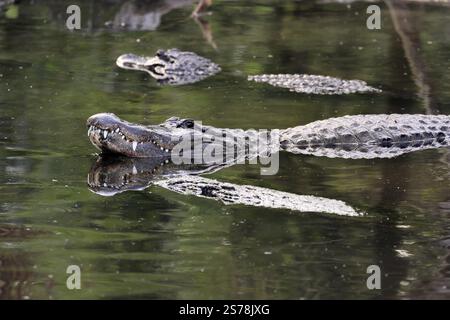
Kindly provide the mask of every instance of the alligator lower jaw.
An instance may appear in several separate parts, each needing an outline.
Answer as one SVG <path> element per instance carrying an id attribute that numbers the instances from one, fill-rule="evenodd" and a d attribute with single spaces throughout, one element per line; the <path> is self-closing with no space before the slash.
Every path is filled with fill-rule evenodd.
<path id="1" fill-rule="evenodd" d="M 124 155 L 128 157 L 136 157 L 140 158 L 153 157 L 170 157 L 171 150 L 172 149 L 162 145 L 155 140 L 145 141 L 136 141 L 129 137 L 118 128 L 114 129 L 106 129 L 91 124 L 88 128 L 88 136 L 92 144 L 104 153 L 112 153 Z"/>

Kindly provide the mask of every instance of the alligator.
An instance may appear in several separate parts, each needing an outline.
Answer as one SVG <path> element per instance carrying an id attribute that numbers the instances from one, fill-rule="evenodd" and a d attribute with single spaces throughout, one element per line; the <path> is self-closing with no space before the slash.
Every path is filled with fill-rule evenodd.
<path id="1" fill-rule="evenodd" d="M 248 185 L 237 185 L 197 176 L 199 174 L 215 172 L 209 166 L 201 165 L 186 166 L 163 162 L 157 157 L 147 158 L 113 157 L 106 155 L 99 157 L 92 167 L 88 175 L 87 182 L 89 188 L 92 192 L 104 196 L 112 196 L 127 191 L 139 191 L 154 186 L 160 187 L 181 194 L 217 200 L 226 205 L 245 205 L 249 206 L 291 210 L 291 211 L 315 213 L 324 213 L 355 217 L 364 216 L 364 212 L 356 210 L 342 201 L 338 200 L 308 195 L 301 195 Z"/>
<path id="2" fill-rule="evenodd" d="M 173 117 L 158 125 L 143 126 L 125 121 L 110 113 L 102 113 L 91 116 L 87 121 L 88 136 L 93 145 L 105 153 L 113 153 L 131 157 L 161 157 L 169 161 L 174 153 L 179 152 L 180 142 L 193 142 L 192 149 L 200 143 L 201 151 L 212 146 L 234 143 L 237 147 L 231 151 L 235 161 L 252 156 L 268 155 L 281 151 L 285 151 L 300 154 L 334 158 L 359 159 L 391 158 L 414 151 L 445 147 L 449 147 L 450 135 L 450 116 L 446 115 L 395 114 L 361 115 L 346 116 L 321 120 L 304 125 L 281 130 L 275 129 L 268 132 L 255 133 L 259 135 L 272 135 L 264 146 L 252 154 L 238 152 L 249 148 L 249 139 L 242 139 L 245 135 L 242 129 L 223 129 L 199 124 L 192 120 Z M 230 165 L 232 161 L 222 164 Z M 199 136 L 203 139 L 193 139 Z"/>
<path id="3" fill-rule="evenodd" d="M 159 125 L 144 126 L 127 122 L 110 113 L 92 115 L 87 121 L 89 140 L 104 153 L 92 168 L 88 176 L 88 185 L 91 191 L 104 196 L 110 196 L 129 190 L 142 190 L 153 185 L 178 193 L 217 200 L 227 205 L 236 204 L 259 207 L 285 209 L 302 212 L 318 212 L 352 216 L 365 215 L 341 201 L 319 197 L 298 195 L 265 188 L 246 185 L 237 185 L 197 176 L 203 174 L 211 173 L 244 159 L 257 156 L 268 151 L 274 153 L 283 150 L 299 154 L 357 159 L 390 158 L 409 152 L 432 148 L 447 147 L 450 137 L 450 116 L 440 115 L 355 115 L 316 121 L 306 125 L 280 130 L 274 129 L 278 141 L 271 140 L 254 154 L 247 153 L 251 139 L 241 139 L 245 131 L 238 129 L 221 129 L 199 124 L 190 119 L 170 118 Z M 172 157 L 178 154 L 177 147 L 185 141 L 193 142 L 193 146 L 189 145 L 189 150 L 196 148 L 196 142 L 203 152 L 209 147 L 234 142 L 237 148 L 233 147 L 231 160 L 220 163 L 190 162 L 175 164 Z M 110 153 L 121 155 L 107 159 Z M 262 132 L 253 135 L 267 135 L 272 133 Z M 196 135 L 201 135 L 202 139 L 195 140 Z"/>
<path id="4" fill-rule="evenodd" d="M 221 71 L 221 67 L 208 59 L 191 52 L 184 51 L 174 48 L 166 50 L 159 49 L 154 57 L 144 57 L 129 53 L 119 56 L 116 61 L 116 65 L 124 69 L 134 70 L 147 72 L 161 84 L 178 85 L 191 84 L 202 80 L 216 74 Z M 287 88 L 291 91 L 302 93 L 326 95 L 338 95 L 354 93 L 380 93 L 381 90 L 367 85 L 367 83 L 361 80 L 344 80 L 328 76 L 297 74 L 263 74 L 259 75 L 248 76 L 248 81 L 264 82 L 277 87 Z"/>
<path id="5" fill-rule="evenodd" d="M 124 54 L 118 57 L 116 63 L 120 68 L 147 72 L 161 84 L 178 85 L 191 84 L 200 81 L 221 71 L 220 67 L 209 59 L 200 56 L 192 52 L 182 51 L 175 48 L 166 50 L 158 50 L 154 57 L 145 57 L 132 54 Z"/>
<path id="6" fill-rule="evenodd" d="M 380 93 L 382 90 L 368 86 L 366 82 L 361 80 L 344 80 L 328 76 L 300 74 L 262 74 L 260 75 L 256 75 L 248 76 L 248 81 L 252 81 L 266 83 L 276 87 L 286 88 L 293 92 L 302 93 L 324 95 L 339 95 L 355 93 Z"/>

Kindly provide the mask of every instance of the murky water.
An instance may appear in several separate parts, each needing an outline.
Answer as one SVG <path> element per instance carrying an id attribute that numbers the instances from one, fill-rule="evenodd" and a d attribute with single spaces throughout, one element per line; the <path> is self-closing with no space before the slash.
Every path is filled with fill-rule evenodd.
<path id="1" fill-rule="evenodd" d="M 261 176 L 258 165 L 236 165 L 206 176 L 225 182 L 258 186 L 298 194 L 341 200 L 354 209 L 368 213 L 362 218 L 244 206 L 227 206 L 213 200 L 178 194 L 156 186 L 107 198 L 89 191 L 86 178 L 98 155 L 86 136 L 85 119 L 97 112 L 113 112 L 130 121 L 148 124 L 159 123 L 172 116 L 190 117 L 218 127 L 243 128 L 285 128 L 340 115 L 370 113 L 450 113 L 450 6 L 381 2 L 382 30 L 366 29 L 366 2 L 346 4 L 305 1 L 214 1 L 210 15 L 197 22 L 189 18 L 193 6 L 190 1 L 78 1 L 82 11 L 82 31 L 69 32 L 65 27 L 66 7 L 74 1 L 25 1 L 2 9 L 0 19 L 0 297 L 41 299 L 84 298 L 188 298 L 310 299 L 325 298 L 450 298 L 450 189 L 449 178 L 450 156 L 446 148 L 409 153 L 394 159 L 357 160 L 324 158 L 280 153 L 280 170 L 275 176 Z M 221 64 L 222 73 L 196 84 L 176 87 L 160 86 L 146 74 L 118 69 L 114 63 L 119 55 L 129 52 L 150 56 L 159 48 L 175 47 L 195 52 Z M 246 75 L 264 73 L 306 73 L 364 80 L 384 93 L 340 96 L 311 96 L 248 81 Z M 67 266 L 79 265 L 82 273 L 82 290 L 67 290 Z M 381 290 L 367 290 L 367 266 L 380 265 L 382 275 Z"/>

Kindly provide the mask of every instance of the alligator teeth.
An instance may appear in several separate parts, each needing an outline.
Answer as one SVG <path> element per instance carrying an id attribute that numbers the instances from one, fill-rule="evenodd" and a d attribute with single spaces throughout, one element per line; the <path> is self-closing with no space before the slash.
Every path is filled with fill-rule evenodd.
<path id="1" fill-rule="evenodd" d="M 162 147 L 160 147 L 160 150 L 163 151 L 165 149 Z"/>
<path id="2" fill-rule="evenodd" d="M 122 139 L 126 140 L 126 137 L 122 135 Z"/>
<path id="3" fill-rule="evenodd" d="M 169 152 L 169 149 L 165 149 L 165 152 Z"/>
<path id="4" fill-rule="evenodd" d="M 117 133 L 121 130 L 118 128 L 114 131 Z"/>
<path id="5" fill-rule="evenodd" d="M 133 151 L 136 151 L 137 143 L 138 145 L 137 141 L 133 141 L 132 143 Z"/>
<path id="6" fill-rule="evenodd" d="M 106 139 L 108 135 L 108 131 L 104 130 L 103 133 L 104 140 L 105 139 Z"/>
<path id="7" fill-rule="evenodd" d="M 136 167 L 133 165 L 132 171 L 133 175 L 136 175 L 138 173 Z"/>

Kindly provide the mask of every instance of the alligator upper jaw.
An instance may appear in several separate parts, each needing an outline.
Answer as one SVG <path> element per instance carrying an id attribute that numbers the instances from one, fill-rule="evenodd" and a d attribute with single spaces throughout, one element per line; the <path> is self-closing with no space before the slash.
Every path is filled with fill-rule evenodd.
<path id="1" fill-rule="evenodd" d="M 167 78 L 166 70 L 167 62 L 158 56 L 152 57 L 144 57 L 133 54 L 123 54 L 116 59 L 116 65 L 124 69 L 143 71 L 148 73 L 154 78 L 158 80 L 163 80 Z"/>
<path id="2" fill-rule="evenodd" d="M 105 153 L 112 153 L 124 155 L 130 157 L 170 157 L 170 152 L 175 144 L 169 131 L 159 126 L 151 126 L 147 127 L 127 122 L 110 113 L 101 113 L 92 116 L 87 120 L 88 136 L 92 144 Z"/>

